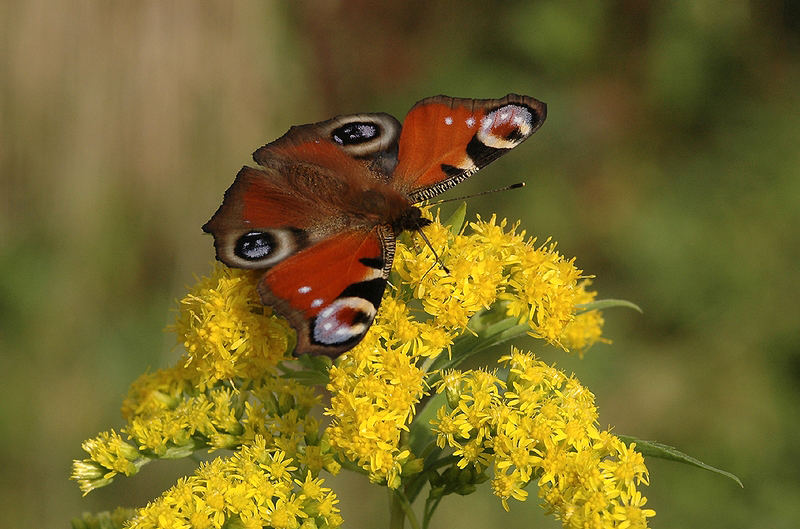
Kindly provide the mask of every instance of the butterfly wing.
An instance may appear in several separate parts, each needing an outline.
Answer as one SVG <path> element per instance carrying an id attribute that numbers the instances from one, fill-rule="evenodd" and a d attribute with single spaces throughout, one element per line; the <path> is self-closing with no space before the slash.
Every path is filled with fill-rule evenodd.
<path id="1" fill-rule="evenodd" d="M 352 214 L 360 208 L 350 203 L 365 189 L 384 188 L 397 162 L 397 140 L 401 128 L 396 119 L 386 114 L 360 114 L 292 128 L 281 138 L 257 150 L 253 156 L 261 168 L 244 167 L 226 192 L 222 205 L 202 229 L 214 235 L 217 258 L 229 266 L 265 270 L 258 287 L 262 301 L 288 320 L 297 332 L 296 354 L 310 353 L 336 356 L 349 349 L 362 339 L 374 317 L 384 290 L 394 251 L 394 235 L 386 225 L 365 222 Z"/>
<path id="2" fill-rule="evenodd" d="M 499 100 L 456 99 L 442 96 L 425 99 L 411 109 L 401 130 L 399 122 L 387 114 L 359 114 L 292 128 L 283 137 L 257 150 L 253 156 L 261 168 L 244 167 L 226 193 L 222 205 L 203 229 L 214 235 L 218 259 L 230 266 L 265 270 L 258 287 L 262 301 L 286 318 L 297 332 L 296 352 L 336 356 L 351 348 L 362 339 L 376 315 L 392 263 L 395 233 L 388 223 L 392 215 L 374 217 L 381 204 L 393 204 L 401 218 L 411 202 L 424 200 L 452 187 L 526 139 L 541 125 L 545 117 L 545 105 L 530 97 L 511 95 Z M 400 203 L 385 199 L 393 194 L 400 198 Z M 364 211 L 374 214 L 368 221 Z"/>
<path id="3" fill-rule="evenodd" d="M 223 203 L 202 230 L 213 234 L 217 259 L 232 267 L 258 269 L 270 267 L 326 236 L 317 228 L 331 212 L 322 207 L 315 207 L 310 198 L 297 193 L 286 185 L 281 174 L 271 169 L 263 170 L 245 167 L 238 173 L 234 182 L 225 193 Z"/>
<path id="4" fill-rule="evenodd" d="M 284 136 L 258 149 L 253 155 L 254 160 L 262 166 L 269 166 L 289 160 L 292 164 L 305 163 L 332 170 L 336 174 L 352 178 L 358 174 L 366 174 L 383 181 L 387 181 L 397 165 L 398 140 L 401 129 L 400 123 L 393 116 L 383 113 L 372 113 L 340 116 L 318 123 L 291 127 Z M 357 169 L 356 164 L 360 165 L 364 169 Z"/>
<path id="5" fill-rule="evenodd" d="M 411 109 L 405 119 L 398 145 L 398 162 L 392 180 L 393 185 L 407 194 L 412 202 L 418 202 L 436 195 L 456 185 L 524 141 L 540 127 L 546 118 L 546 105 L 532 97 L 510 94 L 501 99 L 467 99 L 438 96 L 422 100 Z"/>
<path id="6" fill-rule="evenodd" d="M 394 238 L 390 230 L 379 226 L 370 231 L 347 231 L 339 233 L 291 256 L 268 270 L 259 283 L 258 289 L 264 303 L 286 318 L 297 332 L 297 343 L 295 354 L 322 354 L 335 357 L 350 349 L 362 339 L 375 317 L 386 285 L 394 252 Z"/>

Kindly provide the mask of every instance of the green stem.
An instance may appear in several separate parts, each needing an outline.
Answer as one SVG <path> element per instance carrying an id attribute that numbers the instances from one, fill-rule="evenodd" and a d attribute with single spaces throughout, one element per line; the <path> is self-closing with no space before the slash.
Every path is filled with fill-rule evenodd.
<path id="1" fill-rule="evenodd" d="M 403 529 L 405 520 L 407 518 L 412 529 L 420 529 L 419 523 L 412 509 L 410 503 L 401 490 L 390 491 L 390 529 Z"/>
<path id="2" fill-rule="evenodd" d="M 413 479 L 405 489 L 408 494 L 409 501 L 411 502 L 415 501 L 428 478 L 427 472 L 445 466 L 455 463 L 460 458 L 450 455 L 452 456 L 446 456 L 426 465 L 422 473 L 421 473 Z"/>
<path id="3" fill-rule="evenodd" d="M 404 529 L 405 513 L 402 504 L 398 495 L 394 493 L 394 491 L 387 489 L 389 495 L 390 511 L 390 529 Z"/>
<path id="4" fill-rule="evenodd" d="M 423 529 L 427 529 L 429 525 L 431 519 L 442 498 L 441 497 L 434 500 L 428 499 L 426 502 L 423 523 Z"/>

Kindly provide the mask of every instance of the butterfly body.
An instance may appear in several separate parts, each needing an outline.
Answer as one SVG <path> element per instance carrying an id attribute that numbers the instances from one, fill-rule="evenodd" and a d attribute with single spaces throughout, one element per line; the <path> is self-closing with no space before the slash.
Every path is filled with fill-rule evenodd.
<path id="1" fill-rule="evenodd" d="M 447 190 L 529 137 L 545 121 L 546 105 L 530 97 L 511 95 L 497 100 L 458 99 L 441 96 L 422 100 L 413 107 L 402 125 L 389 114 L 357 114 L 291 128 L 284 136 L 258 149 L 253 156 L 260 168 L 243 167 L 226 193 L 222 205 L 202 229 L 214 235 L 217 258 L 229 266 L 265 270 L 258 287 L 262 301 L 286 318 L 297 332 L 296 352 L 337 356 L 361 341 L 377 312 L 393 259 L 395 237 L 404 231 L 419 231 L 430 223 L 415 204 Z"/>

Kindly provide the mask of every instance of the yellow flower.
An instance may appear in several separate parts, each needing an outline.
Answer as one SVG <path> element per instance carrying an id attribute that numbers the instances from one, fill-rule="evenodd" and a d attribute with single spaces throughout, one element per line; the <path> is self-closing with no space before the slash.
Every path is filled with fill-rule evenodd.
<path id="1" fill-rule="evenodd" d="M 201 279 L 191 292 L 181 301 L 181 309 L 174 328 L 187 352 L 183 365 L 194 373 L 191 379 L 194 386 L 201 389 L 220 381 L 224 381 L 239 377 L 247 379 L 258 378 L 278 364 L 287 353 L 289 331 L 286 322 L 280 318 L 266 315 L 271 311 L 262 305 L 255 287 L 258 275 L 252 271 L 233 269 L 217 264 L 211 277 Z"/>
<path id="2" fill-rule="evenodd" d="M 146 374 L 133 383 L 123 405 L 125 439 L 111 430 L 83 444 L 90 458 L 75 462 L 72 475 L 85 493 L 110 482 L 118 474 L 131 475 L 152 459 L 186 457 L 201 449 L 231 449 L 234 454 L 204 464 L 137 514 L 129 527 L 336 527 L 342 523 L 335 495 L 322 485 L 321 470 L 336 474 L 343 464 L 360 466 L 373 481 L 394 490 L 433 474 L 420 474 L 429 460 L 414 452 L 411 423 L 433 389 L 446 395 L 447 405 L 435 411 L 434 444 L 458 460 L 441 474 L 438 493 L 469 493 L 493 471 L 492 489 L 507 510 L 509 499 L 526 500 L 526 486 L 535 481 L 548 509 L 569 524 L 625 516 L 649 517 L 636 487 L 647 482 L 647 472 L 640 455 L 597 427 L 593 396 L 574 379 L 516 349 L 501 361 L 508 370 L 502 377 L 494 370 L 461 371 L 438 368 L 455 365 L 495 328 L 508 329 L 518 320 L 532 336 L 579 353 L 602 339 L 603 316 L 597 311 L 581 312 L 580 305 L 595 298 L 583 273 L 549 241 L 539 246 L 518 227 L 493 216 L 487 221 L 479 218 L 465 229 L 452 229 L 435 221 L 424 232 L 441 257 L 442 264 L 413 236 L 403 236 L 397 243 L 394 268 L 380 310 L 362 342 L 337 360 L 327 373 L 330 425 L 324 429 L 310 413 L 322 400 L 313 388 L 294 380 L 293 364 L 304 368 L 317 361 L 289 357 L 293 334 L 287 323 L 262 304 L 256 289 L 258 273 L 216 266 L 210 277 L 202 278 L 182 301 L 174 329 L 186 352 L 173 367 Z"/>
<path id="3" fill-rule="evenodd" d="M 423 385 L 424 371 L 415 365 L 411 349 L 381 346 L 380 354 L 375 354 L 379 341 L 378 336 L 371 330 L 365 341 L 330 369 L 328 389 L 332 395 L 330 408 L 324 412 L 333 418 L 327 432 L 332 445 L 342 451 L 346 457 L 369 472 L 372 479 L 379 482 L 396 483 L 409 454 L 400 442 L 401 436 L 413 417 L 415 406 L 423 395 Z"/>
<path id="4" fill-rule="evenodd" d="M 492 490 L 494 494 L 500 498 L 503 508 L 509 512 L 508 498 L 513 498 L 522 501 L 526 501 L 528 493 L 522 488 L 527 484 L 528 478 L 522 476 L 516 471 L 511 474 L 500 473 L 496 474 L 492 481 Z"/>
<path id="5" fill-rule="evenodd" d="M 416 405 L 424 395 L 424 366 L 446 350 L 451 355 L 454 339 L 465 331 L 472 316 L 502 300 L 507 313 L 529 324 L 533 334 L 556 344 L 575 343 L 584 348 L 599 335 L 602 320 L 593 320 L 583 327 L 573 326 L 569 334 L 564 334 L 578 311 L 576 305 L 592 295 L 579 285 L 581 271 L 554 250 L 554 245 L 537 247 L 513 226 L 507 231 L 507 221 L 488 220 L 470 223 L 471 233 L 456 233 L 436 222 L 424 231 L 432 246 L 438 249 L 448 271 L 437 265 L 430 249 L 425 246 L 412 247 L 402 241 L 397 244 L 394 272 L 395 288 L 389 289 L 373 325 L 363 341 L 331 369 L 328 389 L 333 395 L 327 414 L 333 418 L 329 433 L 332 445 L 371 474 L 372 479 L 384 482 L 395 481 L 399 471 L 398 455 L 406 448 L 400 441 L 402 432 L 408 429 Z M 479 463 L 486 457 L 479 443 L 461 445 L 457 439 L 470 429 L 480 434 L 494 409 L 490 407 L 496 380 L 487 373 L 485 379 L 472 378 L 470 383 L 484 386 L 473 388 L 472 398 L 483 399 L 469 407 L 469 412 L 455 421 L 440 423 L 443 436 L 437 443 L 450 445 L 464 454 L 468 463 Z"/>
<path id="6" fill-rule="evenodd" d="M 632 527 L 646 527 L 646 518 L 654 515 L 654 511 L 640 509 L 646 501 L 636 487 L 647 483 L 647 470 L 641 455 L 609 433 L 597 430 L 594 396 L 574 379 L 543 363 L 530 354 L 512 348 L 512 353 L 499 359 L 509 370 L 506 382 L 485 371 L 469 371 L 456 376 L 451 373 L 436 386 L 439 392 L 451 391 L 454 380 L 458 380 L 458 402 L 450 411 L 438 410 L 434 425 L 438 446 L 453 446 L 458 468 L 488 465 L 493 468 L 492 490 L 507 511 L 510 497 L 523 501 L 528 496 L 524 489 L 531 482 L 536 481 L 546 509 L 570 527 L 605 527 L 600 522 L 604 520 L 630 521 Z"/>
<path id="7" fill-rule="evenodd" d="M 265 439 L 257 437 L 252 447 L 244 446 L 230 458 L 219 458 L 201 465 L 193 476 L 183 479 L 148 506 L 139 510 L 127 526 L 133 529 L 145 529 L 167 527 L 221 527 L 227 524 L 249 527 L 264 527 L 288 528 L 299 527 L 306 518 L 316 519 L 317 526 L 337 527 L 341 522 L 335 505 L 337 501 L 320 479 L 314 480 L 310 476 L 304 481 L 292 478 L 292 461 L 279 451 L 266 449 Z"/>
<path id="8" fill-rule="evenodd" d="M 577 352 L 582 357 L 585 351 L 596 343 L 612 343 L 609 339 L 602 337 L 602 330 L 604 323 L 602 313 L 597 309 L 578 313 L 570 323 L 568 323 L 562 334 L 561 341 L 562 345 L 569 350 Z M 597 292 L 586 290 L 591 284 L 590 280 L 586 279 L 577 283 L 577 288 L 575 300 L 575 304 L 586 304 L 595 300 Z"/>

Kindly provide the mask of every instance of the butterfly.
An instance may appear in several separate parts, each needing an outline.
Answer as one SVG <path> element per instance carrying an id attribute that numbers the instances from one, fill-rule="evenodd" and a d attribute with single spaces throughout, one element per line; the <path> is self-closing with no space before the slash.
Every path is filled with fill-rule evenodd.
<path id="1" fill-rule="evenodd" d="M 213 235 L 217 259 L 230 267 L 264 270 L 256 286 L 262 302 L 287 320 L 297 333 L 296 354 L 319 354 L 336 357 L 354 347 L 365 335 L 377 313 L 392 265 L 396 237 L 403 231 L 418 232 L 431 223 L 415 205 L 448 190 L 525 140 L 544 123 L 547 105 L 531 97 L 510 94 L 500 99 L 470 99 L 439 96 L 422 99 L 411 108 L 402 125 L 390 114 L 376 113 L 339 116 L 323 122 L 291 127 L 282 137 L 254 151 L 253 158 L 259 167 L 243 167 L 225 193 L 222 204 L 202 229 Z"/>

